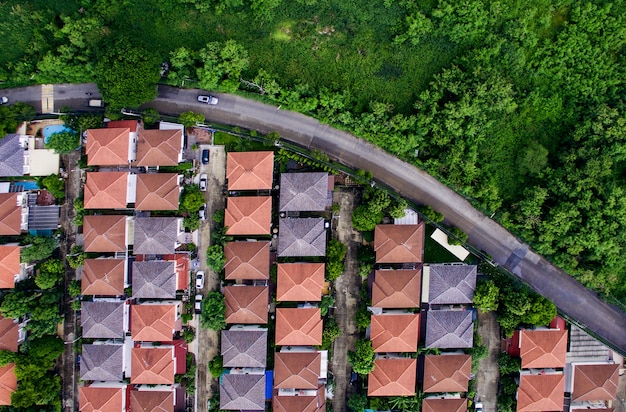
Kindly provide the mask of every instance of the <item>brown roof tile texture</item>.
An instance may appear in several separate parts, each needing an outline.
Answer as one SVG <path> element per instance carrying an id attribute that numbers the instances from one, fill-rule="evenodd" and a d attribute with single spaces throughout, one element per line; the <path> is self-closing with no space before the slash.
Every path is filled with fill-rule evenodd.
<path id="1" fill-rule="evenodd" d="M 368 396 L 411 396 L 416 394 L 417 359 L 405 358 L 384 359 L 380 358 L 375 360 L 375 365 L 374 369 L 368 376 Z"/>
<path id="2" fill-rule="evenodd" d="M 130 128 L 104 128 L 102 129 L 91 129 L 87 130 L 87 135 L 86 152 L 88 159 L 88 165 L 113 166 L 129 164 L 129 150 Z"/>
<path id="3" fill-rule="evenodd" d="M 322 341 L 322 320 L 319 308 L 280 308 L 276 310 L 276 345 L 289 345 L 294 346 L 321 345 Z"/>
<path id="4" fill-rule="evenodd" d="M 84 205 L 85 209 L 122 209 L 127 207 L 128 172 L 88 172 L 84 189 Z"/>
<path id="5" fill-rule="evenodd" d="M 162 348 L 157 347 L 153 348 L 131 348 L 131 384 L 174 384 L 175 364 L 173 356 L 173 348 Z"/>
<path id="6" fill-rule="evenodd" d="M 21 232 L 21 208 L 17 203 L 17 193 L 0 193 L 0 235 L 19 235 Z"/>
<path id="7" fill-rule="evenodd" d="M 227 155 L 227 172 L 228 186 L 229 190 L 250 190 L 271 189 L 273 180 L 273 163 L 274 153 L 269 150 L 264 152 L 229 152 Z"/>
<path id="8" fill-rule="evenodd" d="M 174 393 L 171 391 L 161 391 L 147 390 L 143 391 L 133 390 L 130 393 L 130 408 L 129 410 L 134 412 L 139 411 L 162 412 L 174 412 Z"/>
<path id="9" fill-rule="evenodd" d="M 122 411 L 124 396 L 124 388 L 89 387 L 81 386 L 79 389 L 79 408 L 80 412 L 101 412 Z"/>
<path id="10" fill-rule="evenodd" d="M 321 408 L 324 404 L 320 404 L 319 396 L 273 396 L 273 412 L 292 412 L 296 411 L 300 412 L 320 412 Z"/>
<path id="11" fill-rule="evenodd" d="M 424 392 L 467 392 L 471 371 L 471 356 L 463 354 L 452 354 L 450 355 L 428 355 L 425 357 L 424 370 Z"/>
<path id="12" fill-rule="evenodd" d="M 463 398 L 457 399 L 424 399 L 422 406 L 422 412 L 467 412 L 467 400 Z"/>
<path id="13" fill-rule="evenodd" d="M 176 306 L 171 304 L 156 305 L 150 304 L 140 305 L 131 305 L 131 333 L 134 341 L 172 341 L 174 330 L 176 330 Z"/>
<path id="14" fill-rule="evenodd" d="M 563 411 L 565 375 L 561 374 L 546 374 L 544 375 L 522 375 L 517 396 L 517 412 L 556 411 Z"/>
<path id="15" fill-rule="evenodd" d="M 226 308 L 226 322 L 230 324 L 266 324 L 268 319 L 269 287 L 265 286 L 226 286 L 224 289 Z"/>
<path id="16" fill-rule="evenodd" d="M 277 301 L 321 301 L 321 295 L 325 280 L 324 276 L 325 268 L 324 263 L 279 263 L 277 271 Z"/>
<path id="17" fill-rule="evenodd" d="M 317 389 L 319 377 L 321 370 L 321 354 L 317 352 L 275 352 L 274 373 L 274 388 L 281 389 Z"/>
<path id="18" fill-rule="evenodd" d="M 232 197 L 228 199 L 225 217 L 225 226 L 228 227 L 227 232 L 228 235 L 270 235 L 272 198 L 268 196 L 256 196 L 254 197 Z"/>
<path id="19" fill-rule="evenodd" d="M 598 364 L 594 365 L 574 365 L 574 378 L 572 396 L 573 401 L 592 401 L 613 400 L 617 399 L 617 390 L 619 382 L 619 364 Z"/>
<path id="20" fill-rule="evenodd" d="M 416 352 L 419 338 L 420 318 L 420 314 L 384 314 L 380 315 L 373 315 L 371 318 L 371 328 L 370 337 L 375 352 Z"/>
<path id="21" fill-rule="evenodd" d="M 374 246 L 376 254 L 376 261 L 379 263 L 418 263 L 423 262 L 424 236 L 425 236 L 424 222 L 417 225 L 376 225 L 375 232 Z"/>
<path id="22" fill-rule="evenodd" d="M 522 360 L 521 364 L 522 368 L 563 368 L 566 362 L 567 342 L 567 330 L 550 329 L 548 330 L 521 330 L 521 338 L 520 355 Z"/>
<path id="23" fill-rule="evenodd" d="M 183 143 L 181 130 L 151 130 L 139 129 L 138 133 L 136 166 L 174 166 L 178 165 Z"/>
<path id="24" fill-rule="evenodd" d="M 106 127 L 109 128 L 127 128 L 132 132 L 137 132 L 138 122 L 137 120 L 118 120 L 116 121 L 110 121 L 106 123 Z"/>
<path id="25" fill-rule="evenodd" d="M 126 251 L 126 216 L 120 215 L 110 215 L 96 216 L 84 216 L 83 229 L 83 233 L 85 252 L 122 252 Z"/>
<path id="26" fill-rule="evenodd" d="M 141 211 L 156 210 L 154 211 L 165 210 L 179 210 L 180 187 L 178 183 L 178 175 L 175 173 L 151 173 L 149 174 L 137 174 L 137 181 L 135 209 Z"/>
<path id="27" fill-rule="evenodd" d="M 14 319 L 6 318 L 0 316 L 0 350 L 7 350 L 13 352 L 17 352 L 18 348 L 18 331 L 19 327 Z"/>
<path id="28" fill-rule="evenodd" d="M 14 288 L 15 284 L 15 276 L 20 274 L 20 255 L 21 251 L 19 246 L 0 246 L 0 289 Z"/>
<path id="29" fill-rule="evenodd" d="M 4 366 L 0 367 L 0 405 L 11 405 L 11 395 L 17 388 L 17 379 L 15 373 L 15 363 L 9 363 Z"/>
<path id="30" fill-rule="evenodd" d="M 125 267 L 126 263 L 125 259 L 85 259 L 81 282 L 82 295 L 118 296 L 124 294 L 125 278 Z"/>
<path id="31" fill-rule="evenodd" d="M 418 270 L 379 270 L 375 272 L 375 280 L 372 286 L 372 306 L 384 308 L 416 308 L 421 306 L 421 268 Z"/>
<path id="32" fill-rule="evenodd" d="M 270 243 L 265 241 L 260 242 L 227 242 L 224 248 L 224 254 L 226 259 L 225 268 L 225 280 L 262 280 L 269 279 L 270 255 Z"/>

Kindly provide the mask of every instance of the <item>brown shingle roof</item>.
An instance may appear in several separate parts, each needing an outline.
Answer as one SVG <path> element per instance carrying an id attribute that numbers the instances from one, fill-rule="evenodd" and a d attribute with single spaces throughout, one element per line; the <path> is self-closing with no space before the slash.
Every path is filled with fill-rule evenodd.
<path id="1" fill-rule="evenodd" d="M 222 376 L 220 388 L 220 410 L 253 411 L 265 411 L 265 395 L 266 379 L 264 374 L 227 374 Z"/>
<path id="2" fill-rule="evenodd" d="M 423 400 L 422 412 L 467 412 L 467 400 L 463 398 L 453 399 L 427 399 L 429 398 Z"/>
<path id="3" fill-rule="evenodd" d="M 119 381 L 123 380 L 123 368 L 124 348 L 122 345 L 102 344 L 82 344 L 82 355 L 80 365 L 80 379 L 86 381 Z"/>
<path id="4" fill-rule="evenodd" d="M 272 198 L 268 196 L 256 196 L 254 197 L 233 197 L 229 198 L 225 215 L 225 226 L 228 227 L 227 234 L 232 235 L 270 235 L 271 216 Z"/>
<path id="5" fill-rule="evenodd" d="M 21 232 L 21 208 L 17 203 L 17 193 L 0 193 L 0 235 L 19 235 Z"/>
<path id="6" fill-rule="evenodd" d="M 325 280 L 324 275 L 325 266 L 324 263 L 279 263 L 277 273 L 277 301 L 321 301 L 321 295 Z"/>
<path id="7" fill-rule="evenodd" d="M 224 291 L 226 306 L 226 322 L 232 324 L 266 324 L 268 317 L 269 291 L 269 287 L 265 286 L 225 286 Z"/>
<path id="8" fill-rule="evenodd" d="M 268 329 L 260 330 L 254 330 L 235 328 L 230 330 L 222 330 L 221 350 L 224 367 L 248 367 L 265 368 L 266 364 L 267 345 Z"/>
<path id="9" fill-rule="evenodd" d="M 420 320 L 419 314 L 383 314 L 371 316 L 371 328 L 370 337 L 375 352 L 416 352 L 419 338 Z"/>
<path id="10" fill-rule="evenodd" d="M 79 389 L 79 408 L 80 412 L 98 412 L 121 411 L 124 403 L 125 391 L 123 388 L 90 387 L 81 386 Z"/>
<path id="11" fill-rule="evenodd" d="M 474 291 L 476 286 L 477 265 L 451 265 L 435 264 L 430 266 L 429 295 L 429 304 L 469 304 L 473 302 Z"/>
<path id="12" fill-rule="evenodd" d="M 227 176 L 229 190 L 248 190 L 271 189 L 273 178 L 273 163 L 274 153 L 270 151 L 264 152 L 227 152 Z"/>
<path id="13" fill-rule="evenodd" d="M 374 246 L 376 254 L 376 261 L 379 263 L 416 263 L 423 262 L 424 236 L 425 236 L 424 223 L 416 225 L 376 225 L 375 232 Z"/>
<path id="14" fill-rule="evenodd" d="M 125 278 L 125 267 L 126 263 L 125 259 L 85 259 L 81 282 L 82 295 L 89 295 L 115 296 L 124 294 Z"/>
<path id="15" fill-rule="evenodd" d="M 84 189 L 84 205 L 85 209 L 122 209 L 127 207 L 128 176 L 128 172 L 88 172 Z"/>
<path id="16" fill-rule="evenodd" d="M 449 355 L 428 355 L 425 357 L 424 370 L 424 392 L 467 392 L 471 371 L 471 356 L 464 354 L 451 354 Z"/>
<path id="17" fill-rule="evenodd" d="M 416 394 L 417 359 L 405 358 L 398 358 L 386 359 L 380 358 L 375 360 L 375 365 L 374 369 L 368 376 L 368 396 L 411 396 Z"/>
<path id="18" fill-rule="evenodd" d="M 318 389 L 318 384 L 319 376 L 321 372 L 321 354 L 317 352 L 275 352 L 274 381 L 274 388 L 281 389 Z"/>
<path id="19" fill-rule="evenodd" d="M 14 352 L 17 352 L 18 348 L 18 331 L 19 327 L 17 322 L 13 319 L 7 318 L 0 316 L 0 350 L 6 350 Z"/>
<path id="20" fill-rule="evenodd" d="M 473 345 L 473 330 L 472 311 L 429 310 L 427 314 L 426 331 L 425 344 L 427 348 L 445 348 L 449 349 L 456 348 L 471 348 Z"/>
<path id="21" fill-rule="evenodd" d="M 88 165 L 113 166 L 129 164 L 129 152 L 130 128 L 103 128 L 101 129 L 91 129 L 87 130 L 86 154 L 88 158 Z"/>
<path id="22" fill-rule="evenodd" d="M 137 174 L 137 181 L 135 209 L 140 211 L 151 210 L 179 210 L 179 205 L 180 187 L 178 183 L 178 175 L 175 173 L 152 173 L 148 174 Z"/>
<path id="23" fill-rule="evenodd" d="M 122 338 L 125 332 L 124 327 L 127 314 L 125 311 L 125 303 L 121 301 L 114 302 L 106 301 L 83 301 L 81 304 L 81 325 L 83 329 L 83 337 L 88 338 Z"/>
<path id="24" fill-rule="evenodd" d="M 0 405 L 11 405 L 11 395 L 17 388 L 17 379 L 15 373 L 15 363 L 9 363 L 4 366 L 0 366 Z"/>
<path id="25" fill-rule="evenodd" d="M 85 252 L 121 252 L 126 251 L 126 216 L 118 215 L 111 215 L 97 216 L 84 216 L 83 233 Z"/>
<path id="26" fill-rule="evenodd" d="M 172 341 L 174 332 L 177 328 L 176 315 L 177 306 L 170 304 L 157 305 L 149 304 L 140 305 L 131 305 L 131 333 L 134 341 Z"/>
<path id="27" fill-rule="evenodd" d="M 131 348 L 131 384 L 174 384 L 175 365 L 173 348 L 163 348 L 156 347 L 152 348 Z"/>
<path id="28" fill-rule="evenodd" d="M 550 411 L 563 411 L 565 375 L 560 374 L 530 375 L 522 374 L 520 384 L 518 389 L 517 400 L 517 412 L 523 412 Z"/>
<path id="29" fill-rule="evenodd" d="M 276 345 L 289 345 L 296 346 L 321 345 L 322 341 L 322 321 L 319 308 L 280 308 L 276 310 Z"/>
<path id="30" fill-rule="evenodd" d="M 329 187 L 329 175 L 325 172 L 312 172 L 308 173 L 283 173 L 280 177 L 280 188 L 279 211 L 323 211 L 332 204 L 332 193 Z"/>
<path id="31" fill-rule="evenodd" d="M 417 270 L 379 270 L 375 272 L 375 278 L 372 288 L 372 306 L 384 308 L 416 308 L 421 306 L 421 268 Z"/>
<path id="32" fill-rule="evenodd" d="M 14 288 L 15 284 L 15 277 L 20 274 L 20 246 L 0 246 L 0 289 Z"/>
<path id="33" fill-rule="evenodd" d="M 521 343 L 520 348 L 521 364 L 522 368 L 563 368 L 566 362 L 567 342 L 567 330 L 549 329 L 551 330 L 522 330 L 520 336 Z"/>
<path id="34" fill-rule="evenodd" d="M 619 382 L 619 364 L 596 364 L 594 365 L 574 365 L 574 376 L 572 398 L 575 401 L 589 401 L 612 400 L 617 399 L 617 389 Z"/>
<path id="35" fill-rule="evenodd" d="M 177 166 L 182 152 L 183 139 L 181 130 L 151 130 L 139 129 L 138 133 L 136 166 Z"/>
<path id="36" fill-rule="evenodd" d="M 146 217 L 144 218 L 135 218 L 134 233 L 134 243 L 133 250 L 135 254 L 173 254 L 176 250 L 179 225 L 179 218 L 175 217 Z"/>
<path id="37" fill-rule="evenodd" d="M 176 273 L 176 263 L 173 261 L 159 261 L 135 261 L 132 265 L 132 271 L 133 285 L 132 294 L 134 298 L 149 299 L 172 299 L 176 297 L 177 284 Z"/>
<path id="38" fill-rule="evenodd" d="M 295 256 L 299 257 L 310 256 L 325 256 L 326 252 L 326 232 L 325 223 L 323 218 L 280 218 L 280 231 L 277 251 L 279 257 L 290 256 Z"/>
<path id="39" fill-rule="evenodd" d="M 174 412 L 174 406 L 175 400 L 173 391 L 137 390 L 132 390 L 130 393 L 130 411 L 170 412 Z"/>
<path id="40" fill-rule="evenodd" d="M 324 397 L 321 400 L 319 396 L 303 396 L 300 395 L 296 396 L 273 396 L 273 412 L 291 412 L 295 411 L 302 412 L 320 412 L 325 409 Z"/>
<path id="41" fill-rule="evenodd" d="M 270 242 L 262 241 L 264 242 L 227 242 L 224 248 L 224 253 L 226 261 L 225 266 L 225 279 L 230 280 L 235 280 L 239 279 L 246 280 L 262 280 L 269 279 L 270 253 Z"/>

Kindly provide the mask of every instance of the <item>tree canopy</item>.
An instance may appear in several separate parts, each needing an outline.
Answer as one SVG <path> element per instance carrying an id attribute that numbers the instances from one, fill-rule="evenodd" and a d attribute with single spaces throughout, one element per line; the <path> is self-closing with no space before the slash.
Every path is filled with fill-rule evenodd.
<path id="1" fill-rule="evenodd" d="M 226 327 L 226 320 L 225 316 L 226 310 L 224 295 L 216 291 L 211 291 L 204 299 L 202 303 L 202 311 L 200 321 L 202 327 L 211 329 L 216 331 L 220 331 Z"/>
<path id="2" fill-rule="evenodd" d="M 348 351 L 348 360 L 355 372 L 361 375 L 366 375 L 374 370 L 375 353 L 372 346 L 372 342 L 368 339 L 358 339 L 355 344 L 355 351 Z"/>

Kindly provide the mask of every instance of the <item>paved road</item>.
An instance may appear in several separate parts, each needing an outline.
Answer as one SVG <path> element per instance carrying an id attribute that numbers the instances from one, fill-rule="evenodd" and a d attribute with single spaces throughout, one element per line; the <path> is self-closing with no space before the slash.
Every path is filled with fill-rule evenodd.
<path id="1" fill-rule="evenodd" d="M 499 370 L 497 361 L 500 350 L 500 329 L 494 312 L 484 313 L 479 310 L 477 315 L 478 333 L 482 339 L 482 344 L 488 348 L 487 356 L 479 361 L 479 366 L 476 375 L 476 393 L 483 405 L 483 412 L 497 412 L 497 396 L 499 377 Z"/>

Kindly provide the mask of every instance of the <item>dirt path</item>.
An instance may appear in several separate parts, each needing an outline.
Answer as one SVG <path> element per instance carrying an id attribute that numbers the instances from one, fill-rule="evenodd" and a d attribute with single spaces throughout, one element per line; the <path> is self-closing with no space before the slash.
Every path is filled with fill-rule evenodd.
<path id="1" fill-rule="evenodd" d="M 482 344 L 488 347 L 488 355 L 479 361 L 479 370 L 476 377 L 476 393 L 478 397 L 483 403 L 485 412 L 497 412 L 497 394 L 499 375 L 497 360 L 500 348 L 500 332 L 496 317 L 494 312 L 482 313 L 479 309 L 478 314 L 478 332 L 482 339 Z"/>
<path id="2" fill-rule="evenodd" d="M 336 307 L 334 315 L 343 333 L 334 341 L 332 359 L 330 367 L 335 379 L 336 385 L 334 398 L 332 402 L 332 408 L 334 412 L 346 412 L 346 403 L 351 369 L 347 360 L 347 351 L 353 348 L 358 335 L 358 330 L 354 320 L 354 316 L 358 306 L 358 298 L 361 279 L 358 274 L 356 259 L 357 247 L 362 241 L 361 234 L 353 229 L 351 223 L 351 218 L 354 207 L 354 192 L 350 190 L 344 190 L 334 193 L 334 202 L 340 204 L 336 232 L 339 241 L 346 245 L 346 267 L 342 275 L 335 281 L 336 301 Z"/>

